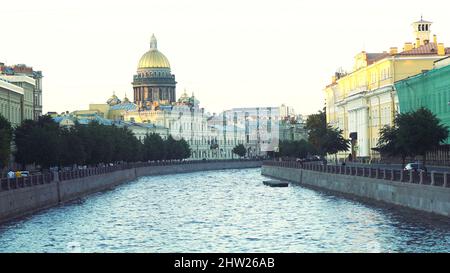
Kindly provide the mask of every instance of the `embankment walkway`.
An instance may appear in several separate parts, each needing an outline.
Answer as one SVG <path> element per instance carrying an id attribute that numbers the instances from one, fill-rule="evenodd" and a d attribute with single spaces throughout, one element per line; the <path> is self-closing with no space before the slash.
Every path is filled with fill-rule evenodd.
<path id="1" fill-rule="evenodd" d="M 132 181 L 140 177 L 156 175 L 162 175 L 193 172 L 213 170 L 232 169 L 257 168 L 261 167 L 263 161 L 241 160 L 219 160 L 215 161 L 199 161 L 165 162 L 123 164 L 115 166 L 110 166 L 98 168 L 92 168 L 81 170 L 57 172 L 41 175 L 8 179 L 2 179 L 0 182 L 0 223 L 2 223 L 28 214 L 85 196 L 89 194 L 109 189 L 126 182 Z"/>

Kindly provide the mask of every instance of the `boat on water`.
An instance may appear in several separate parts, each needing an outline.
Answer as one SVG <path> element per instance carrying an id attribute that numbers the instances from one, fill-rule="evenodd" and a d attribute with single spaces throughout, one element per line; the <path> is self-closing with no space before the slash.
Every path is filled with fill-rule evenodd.
<path id="1" fill-rule="evenodd" d="M 263 181 L 263 184 L 267 186 L 274 187 L 287 187 L 289 186 L 289 182 L 287 182 L 276 180 L 270 180 L 266 181 Z"/>

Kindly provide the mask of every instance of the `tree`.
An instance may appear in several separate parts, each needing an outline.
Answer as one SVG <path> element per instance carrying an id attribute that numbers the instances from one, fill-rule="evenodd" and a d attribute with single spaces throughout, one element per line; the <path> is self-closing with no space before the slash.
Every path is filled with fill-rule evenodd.
<path id="1" fill-rule="evenodd" d="M 247 151 L 244 145 L 242 144 L 238 144 L 240 145 L 235 146 L 232 151 L 235 154 L 242 158 L 243 157 L 245 156 Z"/>
<path id="2" fill-rule="evenodd" d="M 148 161 L 152 161 L 161 160 L 165 159 L 166 155 L 165 149 L 165 145 L 164 141 L 159 134 L 153 133 L 149 134 L 148 134 L 144 137 L 143 144 L 143 156 L 144 160 Z"/>
<path id="3" fill-rule="evenodd" d="M 280 155 L 284 157 L 306 158 L 310 155 L 311 155 L 317 152 L 316 151 L 313 145 L 312 145 L 308 142 L 304 140 L 301 140 L 297 141 L 281 141 L 279 145 L 280 149 Z"/>
<path id="4" fill-rule="evenodd" d="M 342 130 L 334 128 L 327 124 L 326 119 L 326 115 L 325 111 L 319 111 L 319 114 L 314 114 L 309 116 L 306 123 L 306 128 L 309 133 L 308 141 L 313 145 L 317 152 L 319 156 L 324 156 L 327 154 L 337 155 L 336 154 L 341 151 L 347 151 L 350 147 L 350 142 L 342 136 Z"/>
<path id="5" fill-rule="evenodd" d="M 172 159 L 179 160 L 186 159 L 184 158 L 189 158 L 191 154 L 191 150 L 188 143 L 182 138 L 183 139 L 178 140 L 174 140 L 173 144 L 171 144 L 170 151 L 171 151 Z M 170 145 L 168 142 L 167 145 Z"/>
<path id="6" fill-rule="evenodd" d="M 82 125 L 78 124 L 76 132 L 83 141 L 83 145 L 87 154 L 86 159 L 87 157 L 86 163 L 92 165 L 103 163 L 109 163 L 116 159 L 123 156 L 122 150 L 115 150 L 118 138 L 115 135 L 116 131 L 112 127 L 114 126 L 108 126 L 102 125 L 95 121 L 93 121 L 86 125 Z M 118 156 L 114 157 L 115 151 L 120 153 Z"/>
<path id="7" fill-rule="evenodd" d="M 182 139 L 178 141 L 181 149 L 181 154 L 180 152 L 181 158 L 179 159 L 186 159 L 190 157 L 191 157 L 192 151 L 187 141 L 183 138 Z"/>
<path id="8" fill-rule="evenodd" d="M 0 116 L 0 170 L 2 171 L 1 176 L 3 176 L 3 169 L 8 166 L 11 153 L 11 143 L 13 134 L 13 130 L 11 126 L 11 123 L 7 120 L 1 115 Z"/>
<path id="9" fill-rule="evenodd" d="M 324 136 L 326 135 L 327 127 L 326 119 L 326 115 L 325 111 L 319 111 L 319 113 L 311 115 L 307 119 L 305 128 L 307 129 L 309 134 L 308 139 L 309 143 L 311 143 L 315 148 L 318 154 L 322 156 L 326 155 L 325 146 L 325 140 Z"/>
<path id="10" fill-rule="evenodd" d="M 144 158 L 143 144 L 138 140 L 130 129 L 126 127 L 122 127 L 103 125 L 95 121 L 85 125 L 76 124 L 74 132 L 78 138 L 82 140 L 82 145 L 86 154 L 86 159 L 85 163 L 93 165 L 101 163 L 118 162 L 122 161 L 129 162 L 139 161 Z"/>
<path id="11" fill-rule="evenodd" d="M 46 169 L 51 166 L 68 166 L 76 164 L 80 165 L 85 164 L 93 165 L 101 163 L 120 162 L 120 161 L 131 162 L 141 161 L 142 157 L 143 144 L 134 136 L 133 132 L 126 127 L 122 127 L 103 125 L 95 121 L 85 125 L 77 123 L 71 128 L 62 128 L 48 116 L 42 116 L 38 121 L 26 120 L 15 130 L 15 139 L 17 150 L 15 154 L 18 162 L 24 165 L 35 163 Z"/>
<path id="12" fill-rule="evenodd" d="M 127 127 L 126 132 L 126 134 L 125 134 L 128 145 L 128 147 L 126 155 L 124 159 L 127 162 L 134 162 L 141 161 L 143 158 L 143 145 L 141 141 L 137 138 L 135 136 Z"/>
<path id="13" fill-rule="evenodd" d="M 164 142 L 164 144 L 166 148 L 166 155 L 165 159 L 170 160 L 176 159 L 177 157 L 177 148 L 178 150 L 177 143 L 177 142 L 170 134 L 167 139 Z"/>
<path id="14" fill-rule="evenodd" d="M 386 126 L 380 130 L 380 139 L 377 146 L 377 150 L 391 156 L 401 156 L 403 165 L 405 164 L 405 158 L 408 156 L 415 157 L 418 155 L 422 156 L 424 167 L 426 164 L 426 153 L 431 150 L 436 148 L 449 137 L 448 127 L 441 124 L 439 119 L 429 110 L 422 107 L 415 111 L 398 114 L 395 119 L 393 127 Z"/>
<path id="15" fill-rule="evenodd" d="M 81 165 L 85 163 L 87 155 L 83 144 L 83 140 L 79 136 L 76 131 L 76 128 L 72 128 L 68 129 L 65 128 L 61 129 L 60 161 L 60 165 L 64 166 L 68 166 L 74 164 Z"/>
<path id="16" fill-rule="evenodd" d="M 343 134 L 343 131 L 332 127 L 328 125 L 324 136 L 325 140 L 323 146 L 324 144 L 324 150 L 325 150 L 327 154 L 335 155 L 335 159 L 337 163 L 337 153 L 343 151 L 348 151 L 350 147 L 350 141 L 344 138 L 342 134 Z"/>
<path id="17" fill-rule="evenodd" d="M 396 118 L 396 123 L 398 127 L 398 141 L 403 144 L 406 151 L 413 156 L 421 155 L 423 158 L 423 164 L 426 165 L 426 153 L 431 150 L 436 148 L 446 140 L 449 136 L 448 127 L 441 124 L 440 121 L 429 109 L 422 107 L 415 111 L 406 113 L 399 114 Z"/>
<path id="18" fill-rule="evenodd" d="M 373 149 L 377 151 L 384 155 L 392 157 L 400 156 L 402 160 L 402 169 L 405 165 L 406 158 L 409 154 L 404 145 L 399 141 L 398 136 L 398 127 L 396 126 L 392 127 L 387 125 L 380 129 L 380 137 L 378 141 L 377 147 Z"/>
<path id="19" fill-rule="evenodd" d="M 165 147 L 165 159 L 170 160 L 180 160 L 188 158 L 191 156 L 192 151 L 189 145 L 186 140 L 183 139 L 183 138 L 179 140 L 175 140 L 170 134 L 167 139 L 164 142 L 162 146 Z"/>
<path id="20" fill-rule="evenodd" d="M 16 151 L 15 156 L 17 161 L 23 165 L 36 163 L 42 166 L 40 167 L 47 168 L 51 166 L 59 165 L 60 150 L 60 129 L 50 116 L 45 115 L 40 117 L 37 121 L 27 120 L 23 121 L 21 125 L 15 129 L 15 137 Z"/>

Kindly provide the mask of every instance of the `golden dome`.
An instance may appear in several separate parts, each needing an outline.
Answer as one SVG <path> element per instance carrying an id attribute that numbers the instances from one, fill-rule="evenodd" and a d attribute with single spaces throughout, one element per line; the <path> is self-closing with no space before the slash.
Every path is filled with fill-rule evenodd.
<path id="1" fill-rule="evenodd" d="M 157 43 L 156 39 L 154 35 L 152 35 L 150 46 L 150 50 L 143 55 L 140 60 L 138 65 L 138 69 L 155 68 L 170 68 L 170 64 L 167 58 L 162 53 L 158 51 L 157 47 Z"/>

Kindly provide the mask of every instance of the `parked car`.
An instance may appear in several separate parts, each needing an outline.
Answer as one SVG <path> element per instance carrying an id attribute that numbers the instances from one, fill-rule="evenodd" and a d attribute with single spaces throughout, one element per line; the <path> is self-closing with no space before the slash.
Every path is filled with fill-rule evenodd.
<path id="1" fill-rule="evenodd" d="M 419 163 L 409 163 L 405 166 L 404 170 L 406 171 L 410 171 L 410 170 L 418 172 L 419 171 L 426 171 L 426 168 L 424 168 L 423 164 Z"/>
<path id="2" fill-rule="evenodd" d="M 26 177 L 30 176 L 30 172 L 28 171 L 22 171 L 20 172 L 22 177 Z"/>

